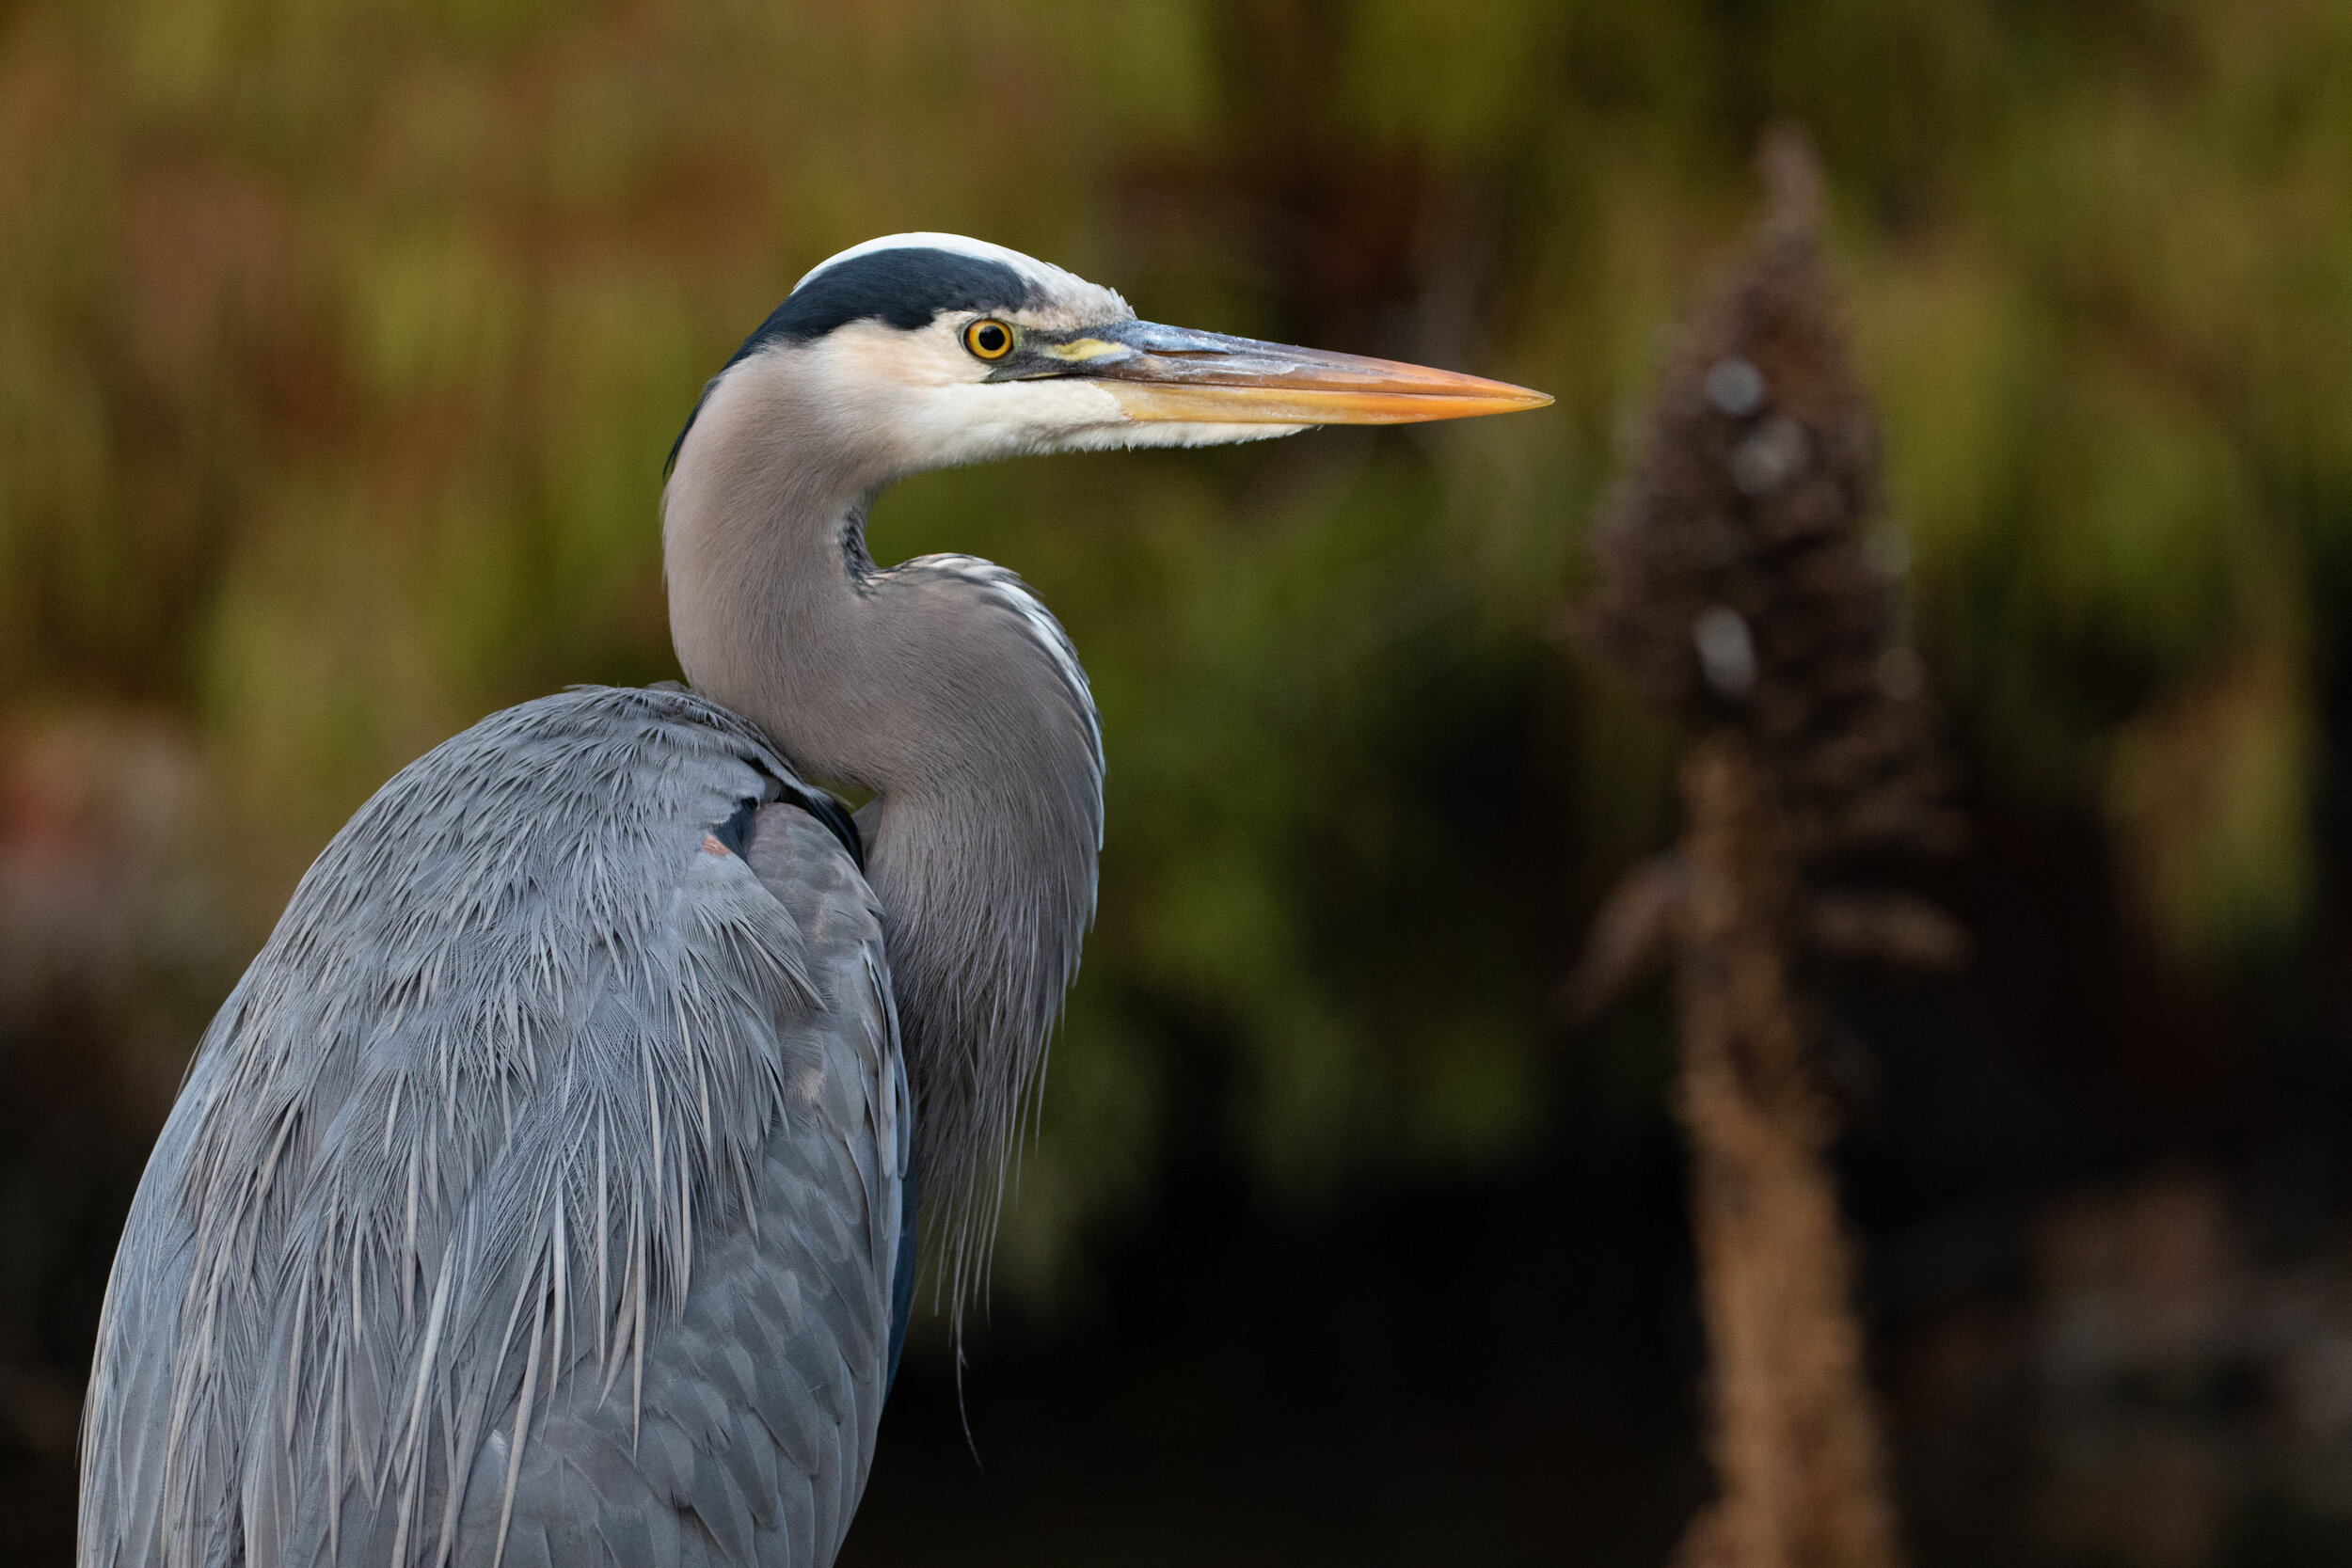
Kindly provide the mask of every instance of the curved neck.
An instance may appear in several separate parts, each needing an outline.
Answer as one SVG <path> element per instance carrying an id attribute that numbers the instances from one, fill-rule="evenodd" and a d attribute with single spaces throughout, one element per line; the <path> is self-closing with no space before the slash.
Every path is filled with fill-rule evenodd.
<path id="1" fill-rule="evenodd" d="M 767 395 L 714 397 L 699 418 L 664 499 L 664 548 L 674 641 L 691 683 L 759 725 L 800 770 L 876 791 L 878 801 L 859 816 L 868 832 L 868 879 L 880 900 L 916 1111 L 917 1166 L 948 1240 L 950 1275 L 958 1299 L 984 1259 L 1021 1115 L 1092 916 L 1102 817 L 1100 736 L 1085 679 L 1057 623 L 1009 573 L 966 557 L 931 557 L 878 571 L 866 557 L 864 517 L 882 480 L 810 461 L 788 411 L 767 405 Z"/>

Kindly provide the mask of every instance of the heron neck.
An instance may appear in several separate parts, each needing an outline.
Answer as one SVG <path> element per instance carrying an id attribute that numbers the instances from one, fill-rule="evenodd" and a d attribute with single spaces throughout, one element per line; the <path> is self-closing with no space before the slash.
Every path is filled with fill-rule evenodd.
<path id="1" fill-rule="evenodd" d="M 868 877 L 880 902 L 917 1113 L 917 1159 L 932 1211 L 946 1230 L 958 1296 L 983 1260 L 1018 1124 L 1093 911 L 1101 824 L 1101 752 L 1091 702 L 1057 624 L 1009 574 L 967 558 L 928 558 L 880 570 L 866 560 L 863 520 L 879 486 L 801 464 L 691 463 L 698 451 L 739 452 L 740 442 L 690 442 L 663 503 L 673 638 L 695 688 L 756 723 L 811 777 L 864 786 L 879 798 L 859 818 L 869 829 Z"/>

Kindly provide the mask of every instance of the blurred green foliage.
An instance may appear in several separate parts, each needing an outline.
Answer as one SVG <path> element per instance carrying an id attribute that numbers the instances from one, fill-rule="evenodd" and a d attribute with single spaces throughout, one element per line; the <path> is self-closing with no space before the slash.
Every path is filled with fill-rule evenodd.
<path id="1" fill-rule="evenodd" d="M 2352 8 L 2329 0 L 945 0 L 812 4 L 744 0 L 8 0 L 0 6 L 0 715 L 16 727 L 83 705 L 161 713 L 195 739 L 212 794 L 203 865 L 253 944 L 322 841 L 391 769 L 486 711 L 568 683 L 670 675 L 654 515 L 663 455 L 702 380 L 808 264 L 871 234 L 930 227 L 993 237 L 1122 289 L 1146 316 L 1452 364 L 1555 391 L 1544 414 L 1403 434 L 1328 433 L 1260 449 L 1061 459 L 924 478 L 882 503 L 876 554 L 970 549 L 1022 570 L 1068 624 L 1097 682 L 1113 767 L 1103 906 L 1009 1243 L 1011 1280 L 1045 1282 L 1074 1226 L 1149 1180 L 1172 1061 L 1204 1052 L 1225 1066 L 1232 1148 L 1272 1194 L 1311 1198 L 1367 1159 L 1440 1170 L 1499 1158 L 1536 1131 L 1549 1050 L 1545 997 L 1595 891 L 1667 832 L 1670 738 L 1571 661 L 1550 628 L 1581 578 L 1581 536 L 1667 325 L 1740 232 L 1756 131 L 1784 116 L 1812 128 L 1831 175 L 1858 341 L 1887 421 L 1892 535 L 1913 563 L 1918 636 L 1976 768 L 2002 788 L 2105 811 L 2129 901 L 2187 964 L 2217 964 L 2297 938 L 2316 890 L 2312 798 L 2352 563 Z"/>

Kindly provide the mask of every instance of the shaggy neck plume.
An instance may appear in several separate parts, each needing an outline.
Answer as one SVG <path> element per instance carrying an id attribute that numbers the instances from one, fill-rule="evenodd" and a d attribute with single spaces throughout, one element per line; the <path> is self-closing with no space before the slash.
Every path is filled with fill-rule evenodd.
<path id="1" fill-rule="evenodd" d="M 1093 911 L 1102 819 L 1102 745 L 1087 682 L 1057 623 L 1009 572 L 968 557 L 930 557 L 878 570 L 866 556 L 864 516 L 886 477 L 813 461 L 812 415 L 797 406 L 789 376 L 746 374 L 748 365 L 713 388 L 664 496 L 665 561 L 675 647 L 694 688 L 756 722 L 807 775 L 876 792 L 859 819 L 867 836 L 868 879 L 881 903 L 916 1114 L 916 1172 L 947 1251 L 946 1277 L 957 1305 L 984 1265 L 1018 1129 Z"/>

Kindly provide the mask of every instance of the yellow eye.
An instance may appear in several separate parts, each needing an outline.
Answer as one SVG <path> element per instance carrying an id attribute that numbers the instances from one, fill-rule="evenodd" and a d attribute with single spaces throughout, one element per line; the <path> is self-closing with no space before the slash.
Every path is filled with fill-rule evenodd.
<path id="1" fill-rule="evenodd" d="M 1009 354 L 1015 344 L 1012 327 L 1004 322 L 990 318 L 982 318 L 970 323 L 963 331 L 962 340 L 967 350 L 976 356 L 986 361 L 1000 360 Z"/>

